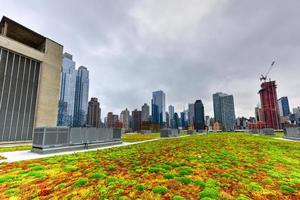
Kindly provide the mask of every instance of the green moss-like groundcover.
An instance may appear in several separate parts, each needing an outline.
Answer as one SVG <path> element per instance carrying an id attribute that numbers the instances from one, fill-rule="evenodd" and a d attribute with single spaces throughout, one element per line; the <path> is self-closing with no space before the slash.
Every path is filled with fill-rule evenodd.
<path id="1" fill-rule="evenodd" d="M 59 156 L 42 159 L 11 163 L 1 163 L 0 168 L 0 199 L 7 199 L 11 197 L 18 197 L 22 199 L 49 199 L 53 198 L 60 199 L 148 199 L 267 199 L 300 199 L 300 144 L 295 142 L 286 142 L 269 137 L 255 136 L 248 134 L 222 133 L 218 134 L 200 135 L 166 140 L 162 140 L 118 148 Z"/>
<path id="2" fill-rule="evenodd" d="M 1 147 L 0 145 L 0 153 L 3 152 L 9 152 L 16 151 L 27 150 L 31 150 L 32 146 L 33 145 L 18 145 L 20 146 L 15 146 Z"/>
<path id="3" fill-rule="evenodd" d="M 122 142 L 136 142 L 148 140 L 160 138 L 160 134 L 158 133 L 153 133 L 141 134 L 139 133 L 131 134 L 125 133 L 127 134 L 122 134 Z"/>

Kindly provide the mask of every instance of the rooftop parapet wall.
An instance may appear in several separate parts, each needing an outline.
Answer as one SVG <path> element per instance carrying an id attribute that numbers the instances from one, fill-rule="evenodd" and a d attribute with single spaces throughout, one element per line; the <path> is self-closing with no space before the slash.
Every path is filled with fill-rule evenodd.
<path id="1" fill-rule="evenodd" d="M 179 130 L 177 129 L 171 129 L 167 128 L 165 129 L 161 129 L 160 133 L 160 137 L 178 137 L 179 135 Z"/>
<path id="2" fill-rule="evenodd" d="M 284 137 L 288 139 L 293 139 L 300 140 L 300 127 L 288 127 L 290 128 L 285 128 L 284 131 Z"/>
<path id="3" fill-rule="evenodd" d="M 76 147 L 82 148 L 90 146 L 96 146 L 99 144 L 111 143 L 115 144 L 115 142 L 120 143 L 121 139 L 121 129 L 111 128 L 79 128 L 57 127 L 42 127 L 40 128 L 35 128 L 34 132 L 33 141 L 33 151 L 42 153 L 42 152 L 54 149 L 57 151 L 63 151 L 70 147 Z"/>

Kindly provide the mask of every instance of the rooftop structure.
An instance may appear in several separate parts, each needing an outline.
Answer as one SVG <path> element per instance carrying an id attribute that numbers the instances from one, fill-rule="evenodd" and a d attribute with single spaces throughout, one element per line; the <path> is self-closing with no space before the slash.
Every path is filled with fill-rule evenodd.
<path id="1" fill-rule="evenodd" d="M 63 46 L 4 16 L 0 23 L 0 116 L 0 141 L 17 141 L 32 140 L 33 127 L 48 126 L 56 126 L 58 111 L 58 104 L 60 88 L 60 75 L 61 71 Z"/>

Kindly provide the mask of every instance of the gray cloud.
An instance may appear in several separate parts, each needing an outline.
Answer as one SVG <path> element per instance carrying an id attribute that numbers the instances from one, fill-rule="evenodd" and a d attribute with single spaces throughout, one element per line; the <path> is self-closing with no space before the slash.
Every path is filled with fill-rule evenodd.
<path id="1" fill-rule="evenodd" d="M 300 104 L 299 85 L 300 42 L 299 38 L 300 28 L 299 19 L 300 2 L 296 0 L 283 1 L 279 0 L 260 1 L 220 0 L 193 0 L 189 1 L 177 0 L 153 1 L 100 1 L 92 0 L 86 1 L 56 0 L 48 1 L 30 0 L 26 1 L 16 0 L 7 0 L 1 3 L 0 14 L 5 15 L 64 45 L 66 51 L 72 54 L 77 64 L 87 66 L 90 71 L 90 96 L 97 96 L 100 100 L 103 112 L 102 117 L 109 111 L 119 112 L 126 107 L 131 109 L 139 108 L 145 102 L 150 103 L 152 91 L 160 89 L 165 90 L 167 97 L 167 104 L 174 104 L 177 111 L 181 111 L 188 103 L 200 98 L 204 101 L 206 114 L 212 115 L 212 93 L 219 91 L 234 94 L 237 116 L 246 116 L 253 115 L 254 107 L 259 101 L 258 91 L 260 83 L 258 78 L 267 68 L 273 59 L 279 61 L 270 75 L 273 79 L 277 80 L 279 97 L 286 95 L 290 98 L 291 108 Z"/>

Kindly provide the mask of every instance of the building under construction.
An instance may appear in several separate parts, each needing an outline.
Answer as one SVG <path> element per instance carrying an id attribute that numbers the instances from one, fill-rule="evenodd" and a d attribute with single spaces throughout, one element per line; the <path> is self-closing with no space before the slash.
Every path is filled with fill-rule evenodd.
<path id="1" fill-rule="evenodd" d="M 277 100 L 277 94 L 276 89 L 277 87 L 275 81 L 266 81 L 261 84 L 261 88 L 259 91 L 261 103 L 261 108 L 263 113 L 265 125 L 268 128 L 280 129 L 281 127 L 279 117 L 279 110 Z"/>

